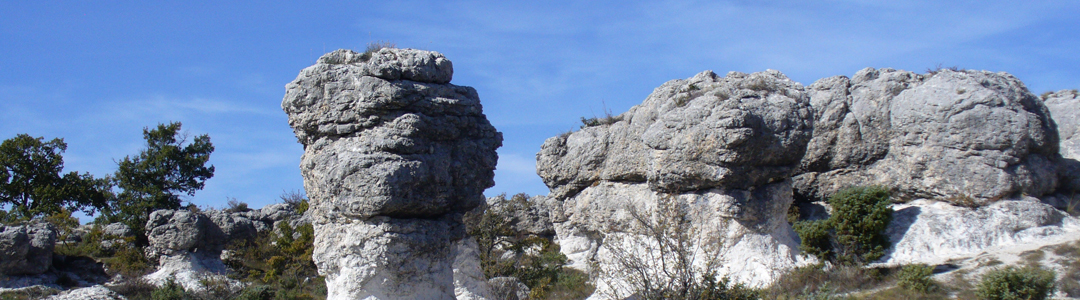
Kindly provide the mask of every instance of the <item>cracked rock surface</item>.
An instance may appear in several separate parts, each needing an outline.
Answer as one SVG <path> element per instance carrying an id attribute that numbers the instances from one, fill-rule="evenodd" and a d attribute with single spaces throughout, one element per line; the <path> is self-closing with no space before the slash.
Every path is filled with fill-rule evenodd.
<path id="1" fill-rule="evenodd" d="M 486 119 L 476 91 L 470 87 L 449 84 L 453 73 L 451 62 L 437 52 L 419 50 L 385 48 L 371 53 L 338 50 L 321 57 L 315 65 L 304 69 L 294 81 L 288 84 L 282 106 L 298 139 L 305 149 L 300 166 L 311 205 L 311 214 L 315 229 L 315 261 L 321 274 L 326 276 L 330 299 L 455 299 L 454 244 L 465 237 L 460 215 L 484 202 L 483 190 L 494 185 L 493 177 L 502 136 Z"/>
<path id="2" fill-rule="evenodd" d="M 796 194 L 811 199 L 823 199 L 845 187 L 860 185 L 880 185 L 892 189 L 893 195 L 905 199 L 927 198 L 961 204 L 969 200 L 980 205 L 1017 195 L 1041 196 L 1055 191 L 1058 186 L 1056 161 L 1058 153 L 1058 136 L 1046 106 L 1016 78 L 1008 73 L 966 70 L 957 71 L 945 69 L 925 75 L 900 70 L 865 68 L 852 77 L 838 76 L 819 80 L 806 89 L 815 110 L 813 138 L 809 144 L 798 175 L 794 179 Z"/>

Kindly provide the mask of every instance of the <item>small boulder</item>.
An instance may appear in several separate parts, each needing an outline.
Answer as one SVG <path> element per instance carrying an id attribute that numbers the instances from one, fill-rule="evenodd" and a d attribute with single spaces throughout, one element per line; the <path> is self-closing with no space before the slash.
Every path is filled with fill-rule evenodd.
<path id="1" fill-rule="evenodd" d="M 57 233 L 53 226 L 47 223 L 34 223 L 25 225 L 0 225 L 0 275 L 33 275 L 45 273 L 52 265 L 52 254 L 57 238 Z"/>

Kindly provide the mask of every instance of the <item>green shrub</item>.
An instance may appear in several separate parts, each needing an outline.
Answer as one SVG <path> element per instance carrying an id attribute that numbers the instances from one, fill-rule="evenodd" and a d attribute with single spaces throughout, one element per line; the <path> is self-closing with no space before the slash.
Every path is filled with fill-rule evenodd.
<path id="1" fill-rule="evenodd" d="M 980 299 L 991 300 L 1037 300 L 1048 299 L 1055 287 L 1055 272 L 1031 266 L 1020 268 L 1011 266 L 986 273 L 976 288 L 976 294 Z"/>
<path id="2" fill-rule="evenodd" d="M 170 280 L 160 287 L 151 291 L 151 300 L 190 300 L 194 298 L 186 292 L 183 287 L 172 280 Z"/>
<path id="3" fill-rule="evenodd" d="M 815 220 L 813 221 L 800 221 L 794 223 L 793 228 L 800 238 L 801 242 L 799 246 L 800 250 L 824 260 L 828 260 L 832 258 L 832 248 L 830 240 L 830 233 L 828 220 Z"/>
<path id="4" fill-rule="evenodd" d="M 933 267 L 925 264 L 916 264 L 914 265 L 906 265 L 901 268 L 897 274 L 898 280 L 898 286 L 911 291 L 926 292 L 936 289 L 937 285 L 935 281 L 931 277 L 933 274 Z"/>
<path id="5" fill-rule="evenodd" d="M 842 190 L 829 198 L 828 202 L 833 212 L 827 220 L 796 222 L 794 228 L 802 241 L 799 249 L 823 259 L 843 264 L 862 264 L 873 261 L 881 257 L 889 246 L 889 241 L 884 232 L 892 218 L 888 191 L 880 187 L 855 187 Z"/>

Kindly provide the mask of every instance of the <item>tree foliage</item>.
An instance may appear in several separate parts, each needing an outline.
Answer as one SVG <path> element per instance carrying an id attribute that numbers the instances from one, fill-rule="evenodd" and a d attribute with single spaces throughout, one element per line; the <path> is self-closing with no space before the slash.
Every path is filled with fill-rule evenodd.
<path id="1" fill-rule="evenodd" d="M 168 124 L 160 124 L 154 129 L 144 128 L 143 133 L 147 148 L 142 150 L 139 155 L 126 157 L 119 162 L 115 178 L 116 185 L 122 190 L 110 207 L 109 221 L 121 221 L 141 233 L 149 214 L 155 210 L 164 209 L 177 209 L 181 207 L 180 194 L 192 195 L 203 188 L 206 180 L 212 177 L 215 169 L 212 165 L 206 166 L 214 147 L 208 135 L 198 135 L 188 144 L 186 135 L 181 135 L 181 122 L 172 122 Z"/>
<path id="2" fill-rule="evenodd" d="M 829 218 L 825 220 L 797 222 L 794 227 L 802 242 L 800 249 L 821 258 L 847 264 L 861 264 L 873 261 L 881 257 L 889 246 L 888 236 L 884 232 L 892 218 L 889 191 L 879 187 L 856 187 L 842 190 L 828 199 L 833 211 Z"/>
<path id="3" fill-rule="evenodd" d="M 110 185 L 108 179 L 97 179 L 87 173 L 81 174 L 74 172 L 62 174 L 64 164 L 62 154 L 68 146 L 60 137 L 46 142 L 42 137 L 34 138 L 26 134 L 21 134 L 0 143 L 0 204 L 11 205 L 11 213 L 5 214 L 7 219 L 26 219 L 57 214 L 66 211 L 82 210 L 89 215 L 106 206 Z"/>

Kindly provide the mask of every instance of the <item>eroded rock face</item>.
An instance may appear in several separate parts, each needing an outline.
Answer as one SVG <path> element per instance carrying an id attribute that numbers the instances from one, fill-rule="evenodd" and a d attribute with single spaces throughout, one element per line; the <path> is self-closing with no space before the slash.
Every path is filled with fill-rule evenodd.
<path id="1" fill-rule="evenodd" d="M 35 223 L 26 225 L 0 225 L 0 275 L 33 275 L 45 273 L 52 265 L 52 254 L 57 238 L 56 230 L 50 225 L 46 223 Z"/>
<path id="2" fill-rule="evenodd" d="M 1080 192 L 1080 93 L 1076 90 L 1063 90 L 1043 96 L 1043 100 L 1050 112 L 1057 127 L 1060 139 L 1060 152 L 1063 158 L 1059 166 L 1061 170 L 1061 187 L 1060 191 L 1072 197 L 1074 202 L 1080 200 L 1075 194 Z M 1066 197 L 1065 194 L 1058 197 Z"/>
<path id="3" fill-rule="evenodd" d="M 315 261 L 321 274 L 326 276 L 330 299 L 453 299 L 455 295 L 452 244 L 464 236 L 460 215 L 485 201 L 481 191 L 493 185 L 493 171 L 497 161 L 495 149 L 501 146 L 502 136 L 485 118 L 475 89 L 452 85 L 452 64 L 441 54 L 429 51 L 385 48 L 366 55 L 343 49 L 326 54 L 289 84 L 282 105 L 298 139 L 305 147 L 301 168 L 315 226 Z"/>
<path id="4" fill-rule="evenodd" d="M 149 243 L 145 250 L 147 257 L 158 264 L 158 269 L 143 278 L 154 285 L 163 285 L 169 280 L 173 280 L 190 290 L 204 289 L 200 280 L 208 278 L 218 278 L 229 280 L 225 276 L 227 270 L 223 260 L 227 255 L 223 252 L 230 242 L 254 239 L 260 231 L 274 230 L 280 222 L 287 222 L 294 228 L 310 222 L 298 213 L 295 208 L 286 204 L 271 204 L 261 209 L 231 212 L 220 210 L 208 210 L 197 212 L 186 210 L 161 210 L 152 212 L 145 227 Z"/>
<path id="5" fill-rule="evenodd" d="M 926 198 L 958 203 L 970 199 L 982 204 L 1018 194 L 1038 196 L 1053 192 L 1058 186 L 1057 169 L 1054 163 L 1058 150 L 1058 138 L 1047 109 L 1017 78 L 1002 72 L 941 70 L 935 73 L 922 75 L 904 71 L 866 68 L 851 78 L 840 76 L 821 79 L 807 88 L 815 111 L 814 134 L 802 162 L 800 173 L 794 180 L 797 193 L 811 199 L 823 199 L 843 188 L 853 186 L 880 185 L 890 188 L 895 196 L 905 199 Z"/>
<path id="6" fill-rule="evenodd" d="M 1043 97 L 1044 102 L 1053 118 L 1056 125 L 1060 139 L 1060 153 L 1065 158 L 1075 160 L 1080 160 L 1080 93 L 1076 90 L 1063 90 L 1057 92 L 1048 94 Z"/>
<path id="7" fill-rule="evenodd" d="M 798 166 L 811 135 L 812 115 L 809 98 L 800 86 L 776 70 L 750 74 L 731 72 L 722 78 L 708 70 L 685 80 L 669 81 L 658 88 L 641 104 L 614 118 L 576 132 L 546 140 L 537 156 L 538 173 L 551 190 L 549 196 L 561 202 L 551 214 L 561 250 L 571 261 L 572 267 L 590 272 L 597 280 L 597 295 L 629 295 L 628 283 L 621 278 L 630 273 L 619 269 L 619 259 L 646 260 L 650 257 L 673 257 L 649 242 L 656 239 L 643 230 L 650 224 L 668 224 L 684 222 L 685 227 L 668 233 L 684 235 L 695 258 L 693 268 L 701 273 L 712 271 L 755 286 L 767 284 L 785 271 L 805 262 L 799 257 L 794 233 L 783 218 L 792 200 L 790 177 Z M 647 264 L 659 264 L 655 261 L 643 261 Z"/>
<path id="8" fill-rule="evenodd" d="M 670 81 L 657 88 L 643 103 L 616 117 L 620 121 L 605 125 L 585 128 L 572 134 L 547 139 L 537 155 L 538 173 L 551 190 L 549 196 L 562 199 L 572 196 L 598 181 L 645 182 L 658 191 L 677 193 L 722 186 L 743 189 L 785 180 L 796 167 L 811 136 L 813 123 L 808 97 L 802 92 L 803 88 L 776 70 L 750 74 L 732 72 L 723 78 L 708 70 L 685 80 Z"/>

